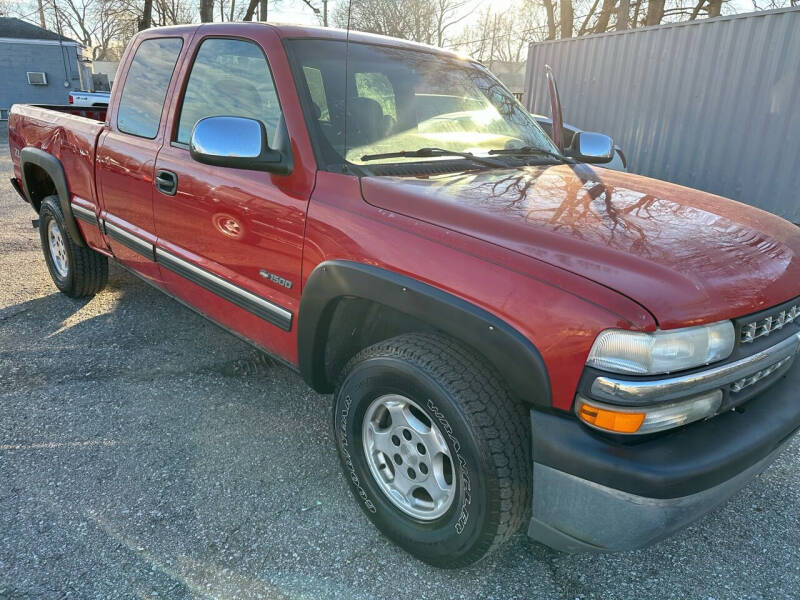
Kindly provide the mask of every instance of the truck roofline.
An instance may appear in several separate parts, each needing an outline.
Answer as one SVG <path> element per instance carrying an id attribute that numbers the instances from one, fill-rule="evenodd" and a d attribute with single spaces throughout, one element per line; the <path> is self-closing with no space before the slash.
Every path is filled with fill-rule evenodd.
<path id="1" fill-rule="evenodd" d="M 318 39 L 340 41 L 348 41 L 348 32 L 342 29 L 287 23 L 243 22 L 229 22 L 225 23 L 209 23 L 186 25 L 165 26 L 146 30 L 148 37 L 162 32 L 172 34 L 180 33 L 189 30 L 199 31 L 206 35 L 217 33 L 229 35 L 233 33 L 246 37 L 248 32 L 255 29 L 268 28 L 275 32 L 281 39 Z M 388 46 L 424 52 L 462 61 L 477 62 L 469 56 L 435 46 L 382 35 L 362 32 L 351 30 L 349 34 L 349 42 Z"/>

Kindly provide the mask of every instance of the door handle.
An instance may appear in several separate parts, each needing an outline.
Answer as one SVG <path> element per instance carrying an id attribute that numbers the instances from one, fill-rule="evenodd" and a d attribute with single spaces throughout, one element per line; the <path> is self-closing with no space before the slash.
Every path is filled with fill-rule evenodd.
<path id="1" fill-rule="evenodd" d="M 173 172 L 166 170 L 158 170 L 156 173 L 155 182 L 156 188 L 161 192 L 167 195 L 176 195 L 178 184 L 178 176 Z"/>

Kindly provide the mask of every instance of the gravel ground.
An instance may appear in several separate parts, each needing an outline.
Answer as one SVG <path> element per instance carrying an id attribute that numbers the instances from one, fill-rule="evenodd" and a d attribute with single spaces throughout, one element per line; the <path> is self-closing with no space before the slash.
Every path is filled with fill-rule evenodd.
<path id="1" fill-rule="evenodd" d="M 0 598 L 688 598 L 797 598 L 800 594 L 800 443 L 796 440 L 773 466 L 726 505 L 675 537 L 643 551 L 604 556 L 559 554 L 519 536 L 505 549 L 478 566 L 455 572 L 433 569 L 409 557 L 379 535 L 350 498 L 335 453 L 330 428 L 330 398 L 312 393 L 295 373 L 263 360 L 257 351 L 113 265 L 108 288 L 91 300 L 76 301 L 60 295 L 50 280 L 30 220 L 34 215 L 7 183 L 12 165 L 0 130 L 0 378 Z"/>

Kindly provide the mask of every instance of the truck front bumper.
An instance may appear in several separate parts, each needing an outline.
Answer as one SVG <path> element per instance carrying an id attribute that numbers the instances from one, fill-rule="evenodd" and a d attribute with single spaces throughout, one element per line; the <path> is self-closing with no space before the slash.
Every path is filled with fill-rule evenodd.
<path id="1" fill-rule="evenodd" d="M 726 500 L 771 463 L 800 427 L 800 360 L 781 380 L 740 408 L 638 444 L 625 445 L 612 442 L 583 426 L 573 418 L 532 410 L 533 454 L 533 508 L 528 533 L 532 538 L 556 549 L 568 552 L 594 552 L 631 550 L 651 544 L 686 526 Z"/>

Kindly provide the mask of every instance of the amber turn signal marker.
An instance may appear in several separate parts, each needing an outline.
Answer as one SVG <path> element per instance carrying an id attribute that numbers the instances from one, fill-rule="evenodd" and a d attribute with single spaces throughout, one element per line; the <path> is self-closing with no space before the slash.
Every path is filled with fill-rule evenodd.
<path id="1" fill-rule="evenodd" d="M 587 423 L 599 428 L 612 432 L 623 433 L 634 433 L 639 429 L 645 418 L 645 413 L 616 411 L 597 407 L 582 403 L 578 412 L 579 417 Z"/>

